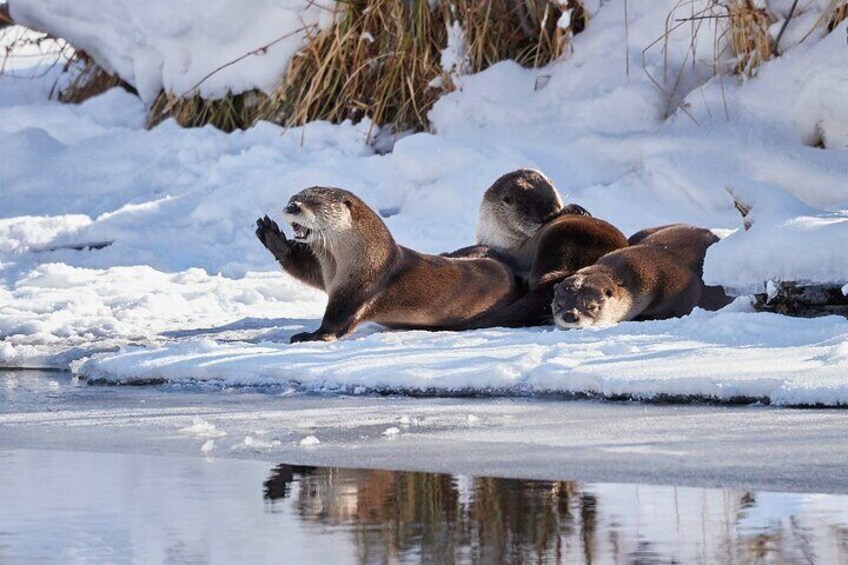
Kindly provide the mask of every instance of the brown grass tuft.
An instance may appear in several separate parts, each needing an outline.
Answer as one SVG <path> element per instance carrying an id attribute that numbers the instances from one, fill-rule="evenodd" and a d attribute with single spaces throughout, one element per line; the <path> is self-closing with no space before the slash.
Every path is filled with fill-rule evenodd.
<path id="1" fill-rule="evenodd" d="M 267 119 L 268 115 L 263 112 L 268 96 L 258 91 L 251 91 L 236 95 L 229 93 L 222 99 L 205 99 L 197 95 L 185 99 L 166 92 L 161 92 L 148 112 L 147 127 L 152 128 L 167 119 L 174 118 L 182 127 L 200 127 L 208 124 L 227 132 L 249 127 L 261 119 Z"/>
<path id="2" fill-rule="evenodd" d="M 726 33 L 728 46 L 735 57 L 735 72 L 747 76 L 753 76 L 761 63 L 770 59 L 773 53 L 773 40 L 769 32 L 769 27 L 776 19 L 764 8 L 755 7 L 753 0 L 731 0 L 726 5 L 729 27 Z"/>
<path id="3" fill-rule="evenodd" d="M 428 128 L 428 112 L 439 96 L 456 88 L 455 79 L 457 75 L 478 72 L 502 60 L 511 59 L 526 67 L 540 67 L 558 58 L 568 47 L 571 37 L 584 29 L 588 18 L 580 0 L 370 0 L 338 0 L 334 24 L 323 30 L 308 28 L 305 45 L 293 58 L 279 88 L 269 95 L 256 91 L 232 94 L 214 100 L 201 98 L 196 87 L 188 93 L 161 92 L 148 112 L 148 128 L 170 118 L 187 127 L 210 125 L 228 131 L 249 127 L 261 119 L 292 127 L 316 120 L 357 122 L 366 117 L 381 126 L 389 126 L 396 131 Z M 64 102 L 81 102 L 114 86 L 131 87 L 106 71 L 81 51 L 66 58 L 64 86 L 54 94 Z M 442 54 L 452 35 L 451 45 L 458 43 L 462 55 L 451 69 L 442 69 Z M 557 25 L 565 10 L 570 11 L 570 25 L 564 30 Z M 241 59 L 267 52 L 262 47 L 221 67 L 237 64 Z"/>
<path id="4" fill-rule="evenodd" d="M 835 0 L 831 11 L 826 20 L 826 28 L 828 33 L 833 31 L 838 25 L 848 17 L 848 0 Z"/>
<path id="5" fill-rule="evenodd" d="M 131 86 L 117 76 L 109 73 L 100 66 L 96 64 L 92 58 L 82 51 L 77 51 L 71 60 L 65 64 L 65 73 L 71 73 L 71 77 L 68 83 L 60 89 L 54 88 L 53 95 L 61 101 L 68 103 L 80 103 L 115 87 L 121 87 L 129 91 L 136 92 Z"/>
<path id="6" fill-rule="evenodd" d="M 180 98 L 168 93 L 162 93 L 151 110 L 149 122 L 151 126 L 171 116 L 185 126 L 211 124 L 226 130 L 247 127 L 261 119 L 289 126 L 301 125 L 314 120 L 355 121 L 368 117 L 376 124 L 392 126 L 396 131 L 428 128 L 427 113 L 440 95 L 455 88 L 454 73 L 478 72 L 501 60 L 512 59 L 525 66 L 536 67 L 544 65 L 560 56 L 566 48 L 572 35 L 585 27 L 587 18 L 579 0 L 568 0 L 567 4 L 548 0 L 440 0 L 433 5 L 427 0 L 349 0 L 339 3 L 335 23 L 327 29 L 307 31 L 306 45 L 292 60 L 280 86 L 269 96 L 254 92 L 212 101 L 194 97 Z M 466 53 L 461 68 L 446 72 L 441 65 L 442 50 L 448 46 L 449 28 L 458 23 L 464 32 Z M 563 12 L 563 5 L 572 10 L 569 29 L 558 28 L 557 23 Z"/>

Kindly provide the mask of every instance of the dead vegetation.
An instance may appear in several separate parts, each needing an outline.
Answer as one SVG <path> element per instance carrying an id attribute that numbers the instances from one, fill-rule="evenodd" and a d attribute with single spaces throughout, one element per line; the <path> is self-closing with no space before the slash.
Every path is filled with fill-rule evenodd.
<path id="1" fill-rule="evenodd" d="M 0 38 L 3 52 L 0 72 L 6 72 L 8 62 L 13 58 L 19 57 L 36 59 L 42 63 L 40 74 L 48 72 L 60 65 L 61 69 L 50 91 L 50 97 L 68 103 L 79 103 L 117 86 L 135 92 L 131 86 L 117 76 L 108 72 L 83 51 L 75 51 L 66 41 L 42 32 L 36 32 L 15 24 L 8 10 L 8 4 L 0 6 Z M 35 78 L 30 75 L 20 78 Z"/>
<path id="2" fill-rule="evenodd" d="M 697 50 L 701 34 L 711 34 L 710 41 L 713 46 L 713 60 L 707 63 L 712 67 L 711 76 L 727 76 L 736 75 L 745 79 L 754 77 L 763 63 L 779 55 L 780 40 L 790 20 L 810 6 L 796 0 L 786 14 L 782 14 L 784 21 L 775 38 L 772 27 L 779 18 L 770 8 L 768 0 L 712 0 L 702 3 L 691 0 L 678 0 L 666 17 L 665 33 L 645 48 L 643 55 L 652 49 L 662 49 L 665 55 L 662 76 L 654 76 L 646 69 L 648 76 L 669 98 L 669 114 L 673 109 L 674 102 L 680 100 L 686 94 L 678 92 L 679 85 L 686 82 L 683 76 L 690 68 L 694 71 L 697 64 Z M 800 41 L 817 32 L 831 33 L 848 15 L 848 0 L 832 0 L 831 4 Z M 686 58 L 674 74 L 669 67 L 667 55 L 671 34 L 688 32 L 690 36 L 690 48 Z"/>
<path id="3" fill-rule="evenodd" d="M 69 82 L 63 87 L 59 87 L 58 81 L 54 86 L 51 94 L 63 102 L 70 103 L 80 103 L 115 87 L 120 87 L 132 92 L 136 92 L 130 85 L 115 75 L 109 73 L 84 52 L 76 52 L 73 58 L 65 63 L 63 72 L 70 76 Z"/>
<path id="4" fill-rule="evenodd" d="M 771 58 L 774 51 L 773 40 L 769 32 L 770 25 L 776 21 L 776 17 L 764 7 L 760 7 L 752 0 L 730 0 L 726 5 L 728 28 L 724 33 L 729 50 L 733 57 L 735 73 L 750 77 L 754 75 L 761 64 Z"/>
<path id="5" fill-rule="evenodd" d="M 579 0 L 560 2 L 548 0 L 443 0 L 433 3 L 423 0 L 350 0 L 338 3 L 335 23 L 326 29 L 308 29 L 305 47 L 293 57 L 281 85 L 270 95 L 252 92 L 212 101 L 162 92 L 150 113 L 150 126 L 171 117 L 187 127 L 209 123 L 225 129 L 246 127 L 262 119 L 288 126 L 301 125 L 313 120 L 358 121 L 367 116 L 377 125 L 391 125 L 396 131 L 428 128 L 427 113 L 440 95 L 454 89 L 456 74 L 478 72 L 501 60 L 512 59 L 527 67 L 542 66 L 559 57 L 565 50 L 572 35 L 586 27 L 586 15 Z M 455 64 L 443 69 L 442 51 L 448 48 Z M 557 25 L 565 10 L 570 14 L 570 24 L 564 28 Z"/>
<path id="6" fill-rule="evenodd" d="M 826 18 L 825 27 L 828 33 L 832 32 L 838 25 L 848 17 L 848 0 L 834 0 L 833 4 Z"/>
<path id="7" fill-rule="evenodd" d="M 189 128 L 208 124 L 227 131 L 249 127 L 261 119 L 293 127 L 315 120 L 358 122 L 366 116 L 379 126 L 390 126 L 395 131 L 428 129 L 427 113 L 441 95 L 456 88 L 458 75 L 478 72 L 502 60 L 511 59 L 527 67 L 541 67 L 560 57 L 569 47 L 570 39 L 586 27 L 588 16 L 579 0 L 338 0 L 334 24 L 326 28 L 297 30 L 306 34 L 305 46 L 292 58 L 280 85 L 270 94 L 252 91 L 207 100 L 199 95 L 197 87 L 185 93 L 162 92 L 149 109 L 148 127 L 170 118 Z M 709 33 L 715 47 L 712 75 L 754 76 L 762 63 L 776 55 L 777 47 L 769 28 L 777 20 L 765 0 L 710 0 L 704 4 L 688 0 L 679 0 L 667 16 L 664 34 L 643 51 L 658 48 L 667 53 L 670 34 L 690 32 L 692 48 L 680 68 L 672 71 L 665 62 L 661 76 L 647 75 L 668 97 L 670 114 L 686 93 L 679 92 L 688 66 L 695 67 L 698 34 Z M 57 44 L 56 61 L 65 71 L 51 93 L 59 100 L 76 104 L 117 85 L 132 90 L 130 86 L 95 63 L 89 56 L 46 34 L 29 34 L 26 38 L 6 43 L 6 57 L 40 42 Z M 813 28 L 831 31 L 848 16 L 848 0 L 834 0 Z M 0 36 L 16 29 L 7 11 L 0 11 Z M 262 56 L 268 50 L 261 48 L 223 66 L 231 65 L 248 56 Z"/>

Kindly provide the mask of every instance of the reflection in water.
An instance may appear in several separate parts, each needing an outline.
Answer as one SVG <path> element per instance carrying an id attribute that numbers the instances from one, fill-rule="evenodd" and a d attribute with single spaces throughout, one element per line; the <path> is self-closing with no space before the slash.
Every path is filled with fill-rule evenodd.
<path id="1" fill-rule="evenodd" d="M 658 563 L 807 563 L 848 565 L 848 496 L 780 493 L 638 485 L 539 481 L 373 470 L 280 466 L 272 468 L 260 461 L 33 450 L 0 450 L 0 564 L 61 563 L 266 563 L 342 565 L 348 563 Z"/>
<path id="2" fill-rule="evenodd" d="M 349 531 L 361 563 L 409 561 L 432 563 L 476 562 L 494 563 L 848 563 L 848 501 L 847 497 L 614 484 L 584 484 L 568 481 L 543 481 L 469 477 L 427 473 L 288 466 L 278 465 L 263 485 L 269 511 L 295 511 L 305 523 Z"/>

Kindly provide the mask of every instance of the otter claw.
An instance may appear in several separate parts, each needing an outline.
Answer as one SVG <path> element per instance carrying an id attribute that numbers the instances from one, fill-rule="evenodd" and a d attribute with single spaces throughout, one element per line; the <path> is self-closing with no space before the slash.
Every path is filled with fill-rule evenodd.
<path id="1" fill-rule="evenodd" d="M 264 246 L 268 249 L 279 259 L 281 259 L 280 255 L 284 255 L 291 249 L 291 244 L 280 230 L 278 225 L 266 215 L 256 221 L 257 226 L 256 233 L 257 237 Z"/>
<path id="2" fill-rule="evenodd" d="M 576 215 L 584 215 L 589 217 L 593 217 L 591 213 L 583 207 L 577 204 L 568 204 L 563 207 L 560 212 L 560 215 L 567 215 L 571 214 Z"/>
<path id="3" fill-rule="evenodd" d="M 292 335 L 290 339 L 290 344 L 312 341 L 332 341 L 337 338 L 331 333 L 319 331 L 313 332 L 303 332 Z"/>

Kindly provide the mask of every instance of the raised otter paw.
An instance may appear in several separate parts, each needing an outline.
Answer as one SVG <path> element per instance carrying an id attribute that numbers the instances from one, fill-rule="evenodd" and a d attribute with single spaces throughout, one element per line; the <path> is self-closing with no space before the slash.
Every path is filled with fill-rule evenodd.
<path id="1" fill-rule="evenodd" d="M 563 207 L 560 212 L 560 215 L 570 215 L 568 214 L 577 215 L 584 215 L 589 217 L 593 217 L 586 209 L 579 205 L 571 203 L 573 204 L 568 204 Z"/>
<path id="2" fill-rule="evenodd" d="M 310 341 L 333 341 L 337 338 L 331 333 L 319 330 L 314 332 L 303 332 L 293 335 L 290 339 L 291 344 Z"/>
<path id="3" fill-rule="evenodd" d="M 278 225 L 266 215 L 262 218 L 259 218 L 256 223 L 257 225 L 256 233 L 257 237 L 260 241 L 276 258 L 280 259 L 288 254 L 291 249 L 291 244 L 280 230 Z"/>

